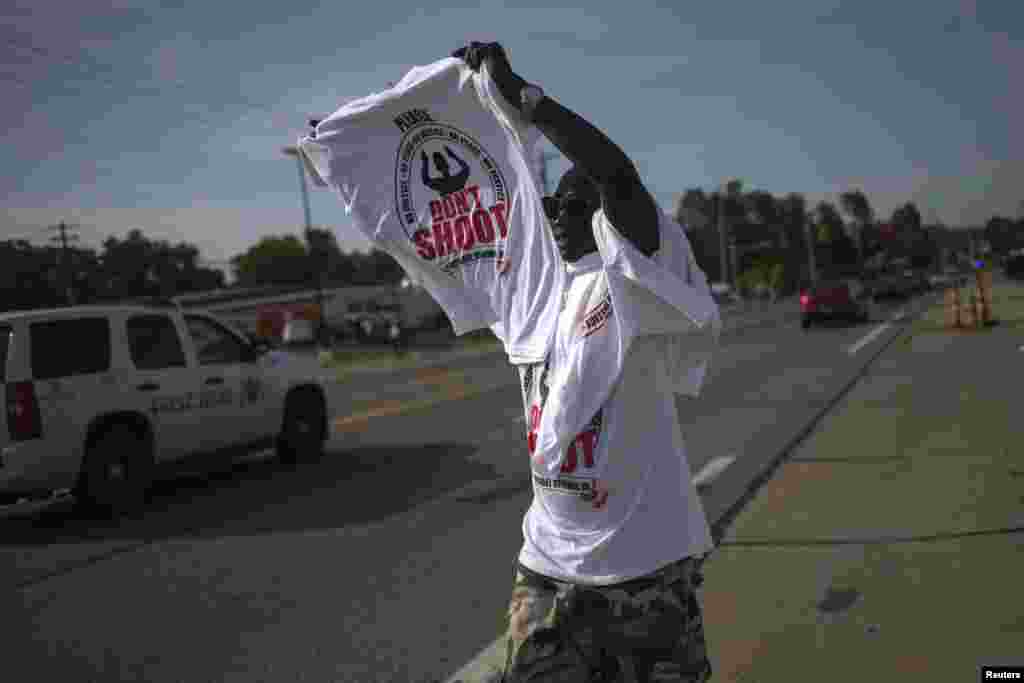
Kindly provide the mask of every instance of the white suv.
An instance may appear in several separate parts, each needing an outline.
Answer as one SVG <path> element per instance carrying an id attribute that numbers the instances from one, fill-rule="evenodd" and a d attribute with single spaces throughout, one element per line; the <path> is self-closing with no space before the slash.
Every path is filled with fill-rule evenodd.
<path id="1" fill-rule="evenodd" d="M 279 457 L 288 463 L 320 456 L 328 433 L 327 396 L 319 377 L 297 375 L 286 355 L 262 352 L 230 325 L 204 314 L 185 313 L 173 305 L 115 305 L 0 313 L 0 383 L 5 395 L 6 410 L 0 412 L 0 495 L 4 498 L 71 488 L 79 502 L 116 513 L 140 504 L 159 465 L 241 449 L 276 446 Z"/>

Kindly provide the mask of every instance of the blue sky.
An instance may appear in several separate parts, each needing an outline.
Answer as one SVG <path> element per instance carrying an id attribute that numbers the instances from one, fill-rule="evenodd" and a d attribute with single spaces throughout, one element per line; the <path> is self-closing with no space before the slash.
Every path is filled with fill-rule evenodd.
<path id="1" fill-rule="evenodd" d="M 226 260 L 268 234 L 299 233 L 302 221 L 297 169 L 280 149 L 298 138 L 309 115 L 330 113 L 347 99 L 383 89 L 415 65 L 433 62 L 470 39 L 502 41 L 516 70 L 602 129 L 630 155 L 661 205 L 670 211 L 677 195 L 690 186 L 710 189 L 732 176 L 773 193 L 802 192 L 813 201 L 859 186 L 883 215 L 904 201 L 916 200 L 925 217 L 953 224 L 980 224 L 993 213 L 1016 214 L 1024 197 L 1024 147 L 1019 124 L 1024 94 L 1012 75 L 1024 65 L 1024 3 L 999 0 L 700 2 L 593 2 L 570 8 L 496 2 L 441 4 L 394 2 L 266 3 L 123 0 L 7 0 L 0 11 L 3 142 L 0 239 L 25 237 L 42 244 L 48 225 L 64 219 L 76 225 L 88 245 L 137 227 L 153 238 L 194 242 L 209 262 Z M 333 193 L 311 189 L 313 223 L 331 226 L 345 249 L 365 246 Z M 550 167 L 556 177 L 568 164 L 558 159 Z"/>

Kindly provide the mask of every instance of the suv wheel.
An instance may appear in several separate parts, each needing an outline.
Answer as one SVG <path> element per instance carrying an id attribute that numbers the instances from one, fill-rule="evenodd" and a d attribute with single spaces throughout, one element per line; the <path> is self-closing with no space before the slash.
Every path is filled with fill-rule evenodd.
<path id="1" fill-rule="evenodd" d="M 301 390 L 288 397 L 285 409 L 283 425 L 277 443 L 278 458 L 284 463 L 293 464 L 304 461 L 314 461 L 322 455 L 326 436 L 326 412 L 323 400 L 315 391 Z"/>
<path id="2" fill-rule="evenodd" d="M 151 479 L 151 459 L 146 440 L 128 425 L 118 424 L 107 429 L 87 451 L 76 492 L 77 501 L 87 510 L 116 516 L 139 509 L 144 503 Z"/>
<path id="3" fill-rule="evenodd" d="M 812 321 L 810 315 L 804 314 L 801 319 L 801 325 L 802 329 L 807 330 L 811 325 Z"/>

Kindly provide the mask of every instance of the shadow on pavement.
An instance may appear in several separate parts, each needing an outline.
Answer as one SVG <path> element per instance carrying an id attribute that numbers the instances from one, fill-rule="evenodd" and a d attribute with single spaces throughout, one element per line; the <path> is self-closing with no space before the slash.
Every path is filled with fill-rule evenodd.
<path id="1" fill-rule="evenodd" d="M 413 508 L 474 481 L 499 478 L 493 467 L 468 460 L 477 448 L 467 444 L 443 442 L 418 446 L 357 448 L 350 451 L 328 451 L 319 462 L 288 466 L 271 459 L 236 462 L 215 471 L 190 473 L 154 484 L 148 505 L 142 512 L 116 520 L 82 516 L 69 501 L 59 503 L 32 515 L 0 519 L 0 548 L 12 546 L 40 546 L 129 539 L 151 541 L 185 536 L 207 538 L 330 529 L 377 521 Z"/>

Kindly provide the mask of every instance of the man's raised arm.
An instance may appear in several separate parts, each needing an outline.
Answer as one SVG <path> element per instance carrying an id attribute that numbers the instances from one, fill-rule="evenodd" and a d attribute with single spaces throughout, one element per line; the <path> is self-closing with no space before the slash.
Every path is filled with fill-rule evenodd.
<path id="1" fill-rule="evenodd" d="M 475 43 L 456 52 L 455 56 L 465 59 L 471 68 L 477 69 L 486 60 L 492 78 L 505 99 L 519 108 L 525 118 L 538 128 L 571 162 L 595 183 L 600 193 L 605 213 L 613 226 L 647 256 L 657 251 L 659 244 L 658 224 L 660 212 L 652 196 L 644 186 L 633 163 L 620 148 L 590 122 L 548 96 L 513 72 L 503 49 L 498 43 Z"/>

